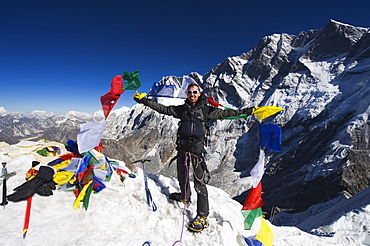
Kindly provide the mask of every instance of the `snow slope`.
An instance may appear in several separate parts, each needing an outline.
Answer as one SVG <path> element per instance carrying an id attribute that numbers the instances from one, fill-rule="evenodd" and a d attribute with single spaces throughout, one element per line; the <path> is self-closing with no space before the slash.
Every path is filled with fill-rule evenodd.
<path id="1" fill-rule="evenodd" d="M 229 246 L 238 245 L 246 245 L 244 237 L 255 236 L 260 228 L 260 219 L 256 220 L 251 230 L 244 230 L 240 204 L 233 200 L 221 189 L 209 186 L 210 210 L 209 221 L 210 225 L 203 233 L 194 234 L 189 232 L 182 226 L 184 218 L 185 226 L 195 215 L 196 206 L 194 202 L 184 210 L 183 205 L 169 202 L 167 197 L 170 193 L 180 190 L 177 181 L 166 177 L 150 174 L 148 182 L 151 193 L 158 208 L 154 213 L 147 207 L 145 189 L 142 169 L 138 168 L 133 171 L 137 174 L 137 178 L 128 178 L 122 183 L 116 173 L 106 184 L 106 188 L 99 193 L 91 196 L 90 204 L 88 210 L 81 209 L 75 210 L 72 205 L 75 197 L 72 192 L 55 190 L 53 196 L 48 197 L 34 196 L 33 200 L 30 224 L 26 239 L 22 239 L 22 233 L 26 206 L 26 202 L 10 203 L 5 207 L 0 209 L 0 223 L 1 237 L 0 246 L 62 245 L 142 245 L 148 241 L 152 246 L 157 245 L 225 245 Z M 269 225 L 275 234 L 274 245 L 295 245 L 361 245 L 366 235 L 364 228 L 370 220 L 370 205 L 361 210 L 353 211 L 339 218 L 330 228 L 336 232 L 333 237 L 321 237 L 306 233 L 296 227 L 280 226 Z M 0 148 L 0 162 L 7 162 L 7 168 L 8 172 L 16 171 L 18 173 L 7 181 L 8 194 L 12 193 L 12 189 L 24 182 L 24 175 L 30 167 L 34 157 L 31 153 L 24 152 L 17 157 L 11 158 L 5 153 L 18 149 L 19 145 Z M 192 200 L 196 201 L 194 189 Z"/>

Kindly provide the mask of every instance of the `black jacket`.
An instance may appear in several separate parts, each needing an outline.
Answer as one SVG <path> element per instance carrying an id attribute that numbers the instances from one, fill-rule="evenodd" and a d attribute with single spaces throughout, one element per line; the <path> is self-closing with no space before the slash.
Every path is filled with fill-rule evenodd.
<path id="1" fill-rule="evenodd" d="M 213 107 L 208 105 L 208 98 L 202 94 L 199 98 L 197 103 L 192 107 L 188 99 L 186 99 L 184 104 L 175 106 L 168 106 L 148 100 L 143 101 L 144 104 L 149 107 L 160 113 L 174 117 L 180 119 L 178 134 L 178 138 L 190 138 L 188 137 L 203 138 L 207 133 L 207 122 L 210 120 L 215 120 L 230 116 L 237 116 L 246 113 L 245 109 L 238 110 L 228 109 L 221 109 Z"/>

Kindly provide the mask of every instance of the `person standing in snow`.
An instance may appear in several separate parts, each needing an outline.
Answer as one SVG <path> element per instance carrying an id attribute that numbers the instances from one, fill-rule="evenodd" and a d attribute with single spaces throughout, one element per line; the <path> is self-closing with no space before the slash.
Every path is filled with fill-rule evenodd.
<path id="1" fill-rule="evenodd" d="M 184 104 L 175 106 L 167 106 L 150 100 L 142 95 L 142 93 L 135 93 L 134 100 L 139 103 L 143 104 L 160 113 L 180 119 L 177 135 L 177 174 L 180 187 L 182 193 L 172 193 L 169 198 L 186 204 L 190 203 L 191 191 L 189 181 L 189 169 L 191 163 L 193 168 L 194 186 L 197 196 L 197 215 L 193 221 L 189 224 L 188 228 L 190 231 L 199 232 L 208 226 L 207 217 L 209 213 L 209 208 L 208 193 L 206 185 L 210 178 L 205 159 L 206 150 L 205 152 L 206 135 L 208 131 L 207 124 L 208 120 L 215 120 L 230 116 L 238 116 L 242 114 L 251 115 L 253 108 L 247 108 L 239 110 L 225 109 L 219 109 L 208 105 L 207 96 L 202 93 L 197 83 L 191 83 L 187 89 L 187 98 Z"/>

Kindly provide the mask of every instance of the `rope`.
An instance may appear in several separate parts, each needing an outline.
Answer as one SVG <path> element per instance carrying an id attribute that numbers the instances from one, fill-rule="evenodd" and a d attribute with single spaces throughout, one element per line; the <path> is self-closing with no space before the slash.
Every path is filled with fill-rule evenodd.
<path id="1" fill-rule="evenodd" d="M 174 244 L 172 246 L 176 245 L 177 243 L 181 243 L 182 241 L 183 234 L 185 221 L 185 217 L 186 205 L 184 202 L 184 205 L 182 213 L 182 231 L 181 229 L 180 239 L 174 242 Z M 187 190 L 186 189 L 188 181 L 189 172 L 187 163 L 188 161 L 188 157 L 187 155 L 191 153 L 187 152 L 185 154 L 185 159 L 184 164 L 186 168 L 186 180 L 184 190 L 184 199 L 186 199 Z"/>
<path id="2" fill-rule="evenodd" d="M 204 170 L 201 178 L 197 177 L 195 170 L 197 170 L 199 163 L 200 162 L 204 161 L 203 160 L 202 158 L 198 157 L 198 156 L 191 153 L 188 154 L 190 154 L 192 158 L 191 159 L 192 165 L 193 163 L 193 168 L 194 172 L 193 174 L 194 178 L 202 184 L 206 185 L 205 181 L 204 183 L 206 173 Z M 198 159 L 199 158 L 199 161 Z"/>

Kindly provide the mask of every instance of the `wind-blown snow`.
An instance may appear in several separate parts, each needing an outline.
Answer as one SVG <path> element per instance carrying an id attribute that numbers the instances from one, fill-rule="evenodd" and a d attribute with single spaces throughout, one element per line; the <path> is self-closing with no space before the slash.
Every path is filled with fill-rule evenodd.
<path id="1" fill-rule="evenodd" d="M 247 245 L 243 237 L 256 236 L 260 225 L 260 219 L 256 220 L 251 230 L 244 230 L 243 219 L 241 212 L 242 205 L 232 199 L 222 190 L 208 185 L 210 204 L 209 227 L 201 233 L 195 234 L 189 232 L 184 228 L 181 242 L 175 243 L 181 239 L 183 218 L 186 225 L 195 215 L 196 207 L 196 197 L 193 189 L 192 204 L 184 210 L 183 205 L 178 203 L 171 203 L 167 198 L 170 193 L 179 191 L 177 180 L 150 174 L 148 182 L 153 199 L 158 208 L 155 212 L 151 211 L 147 205 L 142 169 L 133 170 L 137 174 L 137 178 L 128 178 L 122 183 L 116 174 L 106 184 L 106 188 L 99 193 L 91 196 L 88 210 L 81 209 L 75 210 L 72 205 L 75 198 L 73 192 L 55 190 L 53 196 L 45 197 L 35 195 L 33 199 L 29 229 L 26 239 L 22 239 L 22 234 L 26 205 L 25 201 L 17 203 L 10 202 L 6 207 L 0 209 L 0 228 L 2 236 L 0 246 L 38 245 L 142 245 L 147 241 L 152 245 L 228 245 Z M 319 230 L 335 232 L 333 237 L 321 237 L 307 233 L 295 227 L 269 225 L 275 234 L 274 245 L 353 245 L 362 245 L 370 219 L 370 206 L 347 213 L 332 224 Z M 24 182 L 24 175 L 31 165 L 34 157 L 31 153 L 25 153 L 11 159 L 6 153 L 18 149 L 22 145 L 13 145 L 8 147 L 2 145 L 0 153 L 0 162 L 6 161 L 8 173 L 16 170 L 17 174 L 7 180 L 8 194 L 12 193 L 12 189 Z M 327 212 L 328 216 L 315 216 L 313 220 L 322 220 L 332 216 Z M 339 213 L 338 206 L 343 208 L 347 204 L 343 201 L 332 211 Z M 250 179 L 244 178 L 245 183 Z M 369 195 L 364 191 L 364 196 Z"/>

